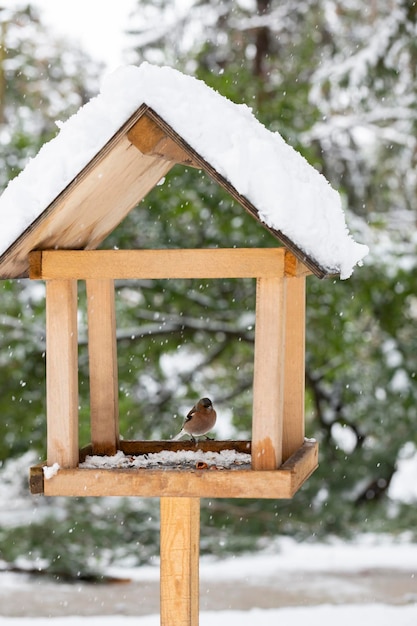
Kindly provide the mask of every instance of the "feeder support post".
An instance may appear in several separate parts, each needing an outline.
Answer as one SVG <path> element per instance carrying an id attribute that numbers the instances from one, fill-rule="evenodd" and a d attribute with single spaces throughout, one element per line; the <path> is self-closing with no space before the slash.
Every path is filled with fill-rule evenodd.
<path id="1" fill-rule="evenodd" d="M 196 497 L 160 497 L 160 599 L 161 603 L 160 612 L 161 617 L 160 622 L 161 626 L 198 626 L 199 620 L 199 552 L 200 530 L 200 499 Z"/>

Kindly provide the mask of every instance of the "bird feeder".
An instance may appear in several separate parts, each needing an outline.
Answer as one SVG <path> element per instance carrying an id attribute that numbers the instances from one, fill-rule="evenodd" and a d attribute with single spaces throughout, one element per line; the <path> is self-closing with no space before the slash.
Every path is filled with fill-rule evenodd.
<path id="1" fill-rule="evenodd" d="M 46 282 L 46 387 L 47 461 L 31 469 L 30 491 L 51 496 L 136 496 L 161 498 L 161 624 L 188 625 L 198 623 L 198 571 L 200 498 L 291 498 L 317 467 L 318 443 L 304 439 L 305 320 L 305 279 L 311 273 L 321 278 L 343 272 L 346 276 L 367 251 L 348 236 L 338 195 L 325 180 L 277 135 L 266 130 L 247 110 L 229 102 L 200 82 L 167 68 L 156 68 L 145 64 L 139 68 L 123 68 L 105 83 L 101 95 L 82 108 L 12 183 L 0 199 L 0 222 L 14 222 L 0 258 L 0 278 L 28 278 Z M 205 441 L 197 444 L 199 449 L 214 451 L 229 449 L 251 453 L 251 467 L 219 472 L 196 469 L 87 469 L 78 467 L 88 454 L 113 455 L 119 450 L 136 456 L 163 450 L 196 449 L 193 442 L 122 441 L 119 432 L 118 383 L 114 280 L 119 279 L 250 278 L 257 279 L 252 430 L 251 441 Z M 98 245 L 175 165 L 199 168 L 208 174 L 283 244 L 276 248 L 97 250 Z M 77 282 L 86 282 L 90 381 L 91 444 L 79 450 L 78 429 Z M 20 205 L 28 217 L 17 221 Z"/>

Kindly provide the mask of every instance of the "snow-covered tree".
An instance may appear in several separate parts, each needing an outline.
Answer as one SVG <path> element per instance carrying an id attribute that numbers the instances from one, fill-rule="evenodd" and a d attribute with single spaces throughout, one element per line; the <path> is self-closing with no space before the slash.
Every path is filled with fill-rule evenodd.
<path id="1" fill-rule="evenodd" d="M 400 213 L 406 211 L 417 211 L 416 165 L 417 141 L 416 137 L 417 115 L 416 103 L 417 99 L 417 6 L 412 0 L 387 0 L 364 4 L 358 0 L 339 0 L 335 2 L 323 2 L 325 45 L 321 46 L 322 60 L 312 76 L 309 98 L 320 112 L 321 118 L 302 138 L 317 142 L 323 154 L 325 171 L 333 183 L 342 185 L 347 195 L 349 206 L 358 213 L 368 216 L 375 212 Z"/>
<path id="2" fill-rule="evenodd" d="M 400 505 L 395 508 L 386 496 L 399 459 L 416 451 L 417 362 L 415 273 L 417 245 L 415 234 L 415 29 L 416 9 L 413 1 L 385 0 L 364 3 L 357 0 L 243 0 L 214 3 L 207 0 L 142 0 L 131 19 L 131 62 L 147 61 L 172 65 L 198 76 L 235 102 L 245 102 L 268 127 L 279 132 L 325 174 L 342 193 L 356 238 L 370 244 L 372 254 L 348 282 L 308 280 L 307 362 L 307 435 L 319 438 L 321 445 L 320 467 L 292 502 L 212 501 L 209 510 L 203 509 L 202 548 L 213 552 L 253 546 L 257 536 L 289 533 L 304 536 L 361 530 L 398 530 L 408 525 L 413 508 Z M 250 436 L 255 281 L 224 281 L 124 281 L 117 284 L 118 353 L 121 429 L 126 438 L 158 438 L 173 435 L 190 402 L 211 390 L 226 436 Z M 81 53 L 54 42 L 31 10 L 0 11 L 0 155 L 4 162 L 2 186 L 55 131 L 54 120 L 70 114 L 96 90 L 95 69 Z M 275 246 L 275 241 L 221 190 L 197 170 L 174 169 L 109 238 L 105 247 Z M 42 455 L 44 440 L 44 381 L 43 294 L 32 287 L 2 284 L 0 359 L 0 404 L 3 428 L 0 447 L 4 459 L 33 447 Z M 54 541 L 44 541 L 44 522 L 34 525 L 30 547 L 27 533 L 2 530 L 3 560 L 14 560 L 18 543 L 58 572 L 66 562 L 70 575 L 81 570 L 86 555 L 72 551 L 64 539 L 82 537 L 99 566 L 101 553 L 107 558 L 119 538 L 123 544 L 114 553 L 136 552 L 139 523 L 143 544 L 138 561 L 147 559 L 156 540 L 155 518 L 140 501 L 111 505 L 83 500 L 64 504 Z M 80 402 L 82 419 L 88 411 L 87 360 L 85 341 L 84 295 L 80 291 Z M 82 421 L 81 442 L 88 442 L 88 430 Z"/>

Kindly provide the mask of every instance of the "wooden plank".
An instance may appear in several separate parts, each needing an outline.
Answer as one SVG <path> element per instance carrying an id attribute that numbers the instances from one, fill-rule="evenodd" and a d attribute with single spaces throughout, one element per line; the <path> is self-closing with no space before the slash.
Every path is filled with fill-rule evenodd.
<path id="1" fill-rule="evenodd" d="M 78 462 L 78 345 L 77 318 L 77 281 L 57 280 L 46 282 L 46 382 L 47 404 L 47 457 L 48 465 L 58 464 L 63 468 L 72 468 L 77 466 Z"/>
<path id="2" fill-rule="evenodd" d="M 252 467 L 256 470 L 270 470 L 278 468 L 282 461 L 282 439 L 284 396 L 284 390 L 285 310 L 285 280 L 281 278 L 258 278 L 257 283 L 255 337 L 252 436 Z"/>
<path id="3" fill-rule="evenodd" d="M 89 163 L 80 172 L 13 244 L 0 257 L 0 278 L 13 278 L 27 276 L 29 268 L 28 256 L 30 251 L 36 249 L 95 249 L 173 166 L 175 162 L 162 159 L 158 156 L 145 156 L 133 146 L 126 136 L 129 130 L 148 109 L 145 105 L 140 107 Z"/>
<path id="4" fill-rule="evenodd" d="M 38 495 L 44 493 L 44 481 L 43 464 L 39 464 L 30 468 L 29 479 L 29 487 L 31 495 Z"/>
<path id="5" fill-rule="evenodd" d="M 318 467 L 318 443 L 313 440 L 305 440 L 303 446 L 298 450 L 283 464 L 282 468 L 291 472 L 291 492 L 294 495 Z"/>
<path id="6" fill-rule="evenodd" d="M 112 279 L 211 278 L 275 277 L 284 275 L 284 262 L 285 250 L 281 248 L 243 248 L 217 249 L 172 249 L 150 250 L 98 250 L 92 251 L 70 250 L 53 250 L 35 251 L 30 254 L 30 278 L 35 279 L 67 278 L 90 279 Z"/>
<path id="7" fill-rule="evenodd" d="M 118 447 L 126 454 L 133 454 L 131 455 L 142 454 L 155 453 L 163 451 L 180 451 L 184 450 L 208 452 L 220 452 L 226 450 L 234 450 L 238 452 L 249 454 L 251 453 L 251 442 L 246 440 L 226 440 L 222 441 L 216 440 L 203 440 L 195 442 L 190 440 L 174 441 L 139 441 L 121 440 Z"/>
<path id="8" fill-rule="evenodd" d="M 277 470 L 188 470 L 174 469 L 77 469 L 59 470 L 55 476 L 44 481 L 44 494 L 48 496 L 101 496 L 182 497 L 280 499 L 292 498 L 295 493 L 317 467 L 318 463 L 318 443 L 307 440 L 300 449 Z"/>
<path id="9" fill-rule="evenodd" d="M 190 498 L 162 497 L 160 502 L 160 626 L 198 626 L 199 620 L 199 552 L 200 530 L 200 499 L 196 497 Z"/>
<path id="10" fill-rule="evenodd" d="M 116 329 L 114 291 L 114 280 L 86 280 L 87 296 L 89 367 L 90 391 L 91 437 L 93 454 L 114 455 L 118 449 L 119 437 L 118 381 L 117 358 Z"/>
<path id="11" fill-rule="evenodd" d="M 42 492 L 49 496 L 94 496 L 187 497 L 254 498 L 268 499 L 291 498 L 311 474 L 318 467 L 318 443 L 313 441 L 305 441 L 301 448 L 277 470 L 272 471 L 236 470 L 168 470 L 127 469 L 123 470 L 99 469 L 75 469 L 61 470 L 52 478 L 43 480 Z M 40 464 L 30 469 L 38 492 L 40 480 L 39 473 Z"/>
<path id="12" fill-rule="evenodd" d="M 172 138 L 168 137 L 164 130 L 151 118 L 145 113 L 132 127 L 127 134 L 128 139 L 142 154 L 156 156 L 185 165 L 195 167 L 199 167 L 187 150 L 176 143 Z"/>
<path id="13" fill-rule="evenodd" d="M 44 481 L 44 493 L 48 496 L 122 496 L 155 497 L 165 496 L 172 497 L 235 498 L 275 499 L 292 497 L 292 471 L 278 470 L 271 471 L 237 470 L 226 470 L 190 469 L 184 470 L 168 469 L 164 470 L 136 469 L 75 469 L 59 471 L 56 476 Z"/>
<path id="14" fill-rule="evenodd" d="M 287 459 L 303 444 L 305 433 L 305 297 L 305 277 L 286 278 L 286 321 L 284 393 L 283 440 L 283 461 Z"/>

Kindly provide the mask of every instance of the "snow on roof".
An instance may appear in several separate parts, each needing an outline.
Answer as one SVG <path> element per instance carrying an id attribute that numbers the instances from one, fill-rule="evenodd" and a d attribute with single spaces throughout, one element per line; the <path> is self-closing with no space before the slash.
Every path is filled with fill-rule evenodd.
<path id="1" fill-rule="evenodd" d="M 325 178 L 275 132 L 268 131 L 254 116 L 247 106 L 233 103 L 216 92 L 201 81 L 168 67 L 159 67 L 144 63 L 139 66 L 123 66 L 104 79 L 101 92 L 64 123 L 59 123 L 60 132 L 54 139 L 46 143 L 20 174 L 10 182 L 0 199 L 0 255 L 7 249 L 79 173 L 142 104 L 148 105 L 162 118 L 202 157 L 257 208 L 260 220 L 268 226 L 281 232 L 329 273 L 340 273 L 342 278 L 350 277 L 354 267 L 369 252 L 367 247 L 354 241 L 347 228 L 339 194 L 333 189 Z"/>

